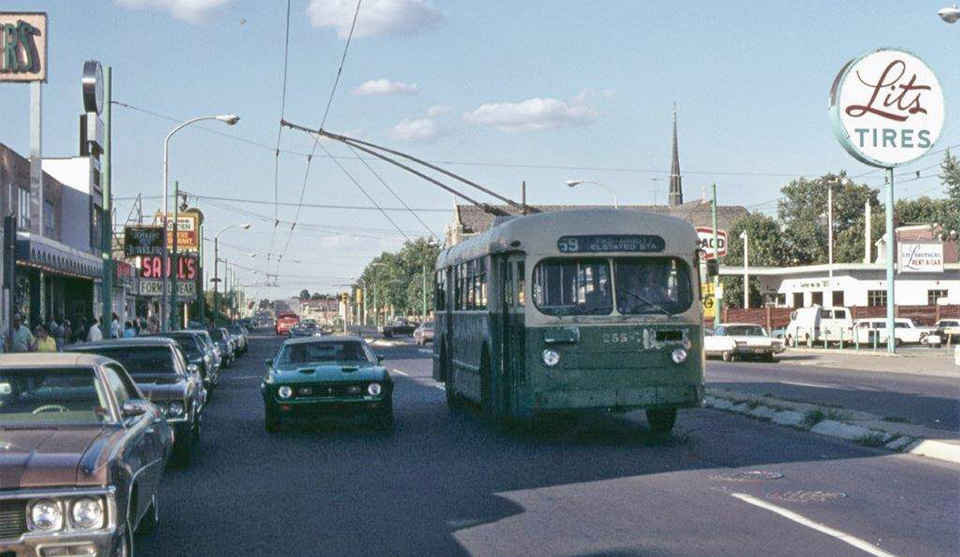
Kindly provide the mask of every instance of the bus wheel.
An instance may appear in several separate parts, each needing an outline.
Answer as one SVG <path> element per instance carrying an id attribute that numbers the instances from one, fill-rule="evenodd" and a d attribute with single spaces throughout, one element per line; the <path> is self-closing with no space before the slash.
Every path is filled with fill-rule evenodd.
<path id="1" fill-rule="evenodd" d="M 669 434 L 675 424 L 677 413 L 677 409 L 659 409 L 655 410 L 645 410 L 651 433 L 658 436 Z"/>

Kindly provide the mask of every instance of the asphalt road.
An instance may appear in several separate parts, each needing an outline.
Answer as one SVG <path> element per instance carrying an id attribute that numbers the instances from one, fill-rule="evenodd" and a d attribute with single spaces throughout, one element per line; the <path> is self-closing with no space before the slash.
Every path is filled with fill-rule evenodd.
<path id="1" fill-rule="evenodd" d="M 709 386 L 725 388 L 752 393 L 827 405 L 833 405 L 895 419 L 905 419 L 918 425 L 951 431 L 956 435 L 960 428 L 960 384 L 955 377 L 928 376 L 903 373 L 873 372 L 791 364 L 787 361 L 772 363 L 741 361 L 729 363 L 710 359 L 707 366 L 706 378 Z"/>
<path id="2" fill-rule="evenodd" d="M 160 529 L 153 535 L 136 539 L 136 554 L 168 557 L 193 555 L 254 556 L 602 556 L 827 556 L 895 555 L 899 557 L 954 556 L 960 551 L 960 468 L 908 455 L 895 455 L 709 409 L 682 412 L 673 436 L 663 441 L 650 437 L 641 414 L 585 420 L 569 430 L 556 427 L 525 434 L 501 434 L 470 410 L 452 415 L 446 410 L 443 391 L 429 377 L 429 359 L 413 345 L 377 349 L 394 372 L 397 427 L 393 434 L 375 432 L 361 424 L 332 424 L 265 434 L 258 382 L 264 358 L 274 353 L 278 339 L 253 339 L 251 353 L 226 373 L 206 415 L 202 461 L 191 470 L 169 470 L 162 483 Z M 865 551 L 837 538 L 850 535 L 878 550 Z"/>

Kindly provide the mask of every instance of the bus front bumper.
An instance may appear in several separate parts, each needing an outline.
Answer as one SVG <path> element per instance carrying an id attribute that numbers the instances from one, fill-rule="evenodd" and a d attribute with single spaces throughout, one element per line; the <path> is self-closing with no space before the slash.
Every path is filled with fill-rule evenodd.
<path id="1" fill-rule="evenodd" d="M 697 408 L 703 406 L 704 392 L 704 385 L 684 385 L 682 386 L 653 386 L 641 388 L 569 391 L 533 391 L 532 395 L 533 399 L 531 407 L 534 413 L 571 412 L 590 412 L 594 411 L 623 412 L 644 409 L 673 408 Z"/>

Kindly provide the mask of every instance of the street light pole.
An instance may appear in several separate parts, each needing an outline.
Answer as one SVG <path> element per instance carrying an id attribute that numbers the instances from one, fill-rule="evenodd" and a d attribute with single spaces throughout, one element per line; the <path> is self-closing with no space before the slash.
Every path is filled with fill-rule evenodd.
<path id="1" fill-rule="evenodd" d="M 742 241 L 743 239 L 744 251 L 744 273 L 743 277 L 744 285 L 744 299 L 743 304 L 744 309 L 749 309 L 750 305 L 749 298 L 749 273 L 748 269 L 749 261 L 749 236 L 747 231 L 743 231 L 739 236 Z"/>
<path id="2" fill-rule="evenodd" d="M 568 180 L 566 183 L 567 186 L 571 188 L 575 187 L 581 184 L 592 184 L 598 186 L 605 190 L 613 196 L 615 209 L 619 209 L 618 197 L 615 191 L 611 188 L 601 183 L 593 181 L 573 180 Z"/>
<path id="3" fill-rule="evenodd" d="M 213 280 L 214 284 L 214 324 L 219 326 L 219 310 L 218 287 L 220 280 L 218 274 L 219 261 L 218 242 L 219 235 L 227 230 L 234 228 L 240 228 L 247 231 L 252 225 L 248 223 L 247 223 L 229 225 L 218 231 L 214 236 L 214 276 Z M 224 290 L 226 293 L 226 285 Z"/>
<path id="4" fill-rule="evenodd" d="M 232 126 L 239 122 L 239 117 L 233 114 L 197 117 L 181 123 L 168 133 L 164 141 L 163 154 L 162 212 L 163 237 L 162 260 L 161 266 L 162 270 L 162 287 L 160 314 L 161 330 L 166 331 L 168 327 L 168 306 L 167 283 L 168 273 L 170 269 L 167 237 L 168 223 L 168 160 L 169 144 L 172 136 L 185 127 L 197 122 L 207 120 L 217 120 Z"/>

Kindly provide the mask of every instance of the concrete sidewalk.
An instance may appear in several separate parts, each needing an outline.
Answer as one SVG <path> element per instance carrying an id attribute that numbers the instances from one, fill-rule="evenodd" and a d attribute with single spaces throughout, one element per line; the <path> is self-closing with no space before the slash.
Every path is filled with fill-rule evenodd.
<path id="1" fill-rule="evenodd" d="M 782 362 L 797 365 L 819 366 L 840 369 L 913 374 L 960 378 L 960 366 L 956 365 L 953 350 L 942 349 L 910 348 L 901 349 L 895 354 L 890 354 L 884 350 L 860 350 L 829 348 L 789 348 L 778 357 Z"/>

